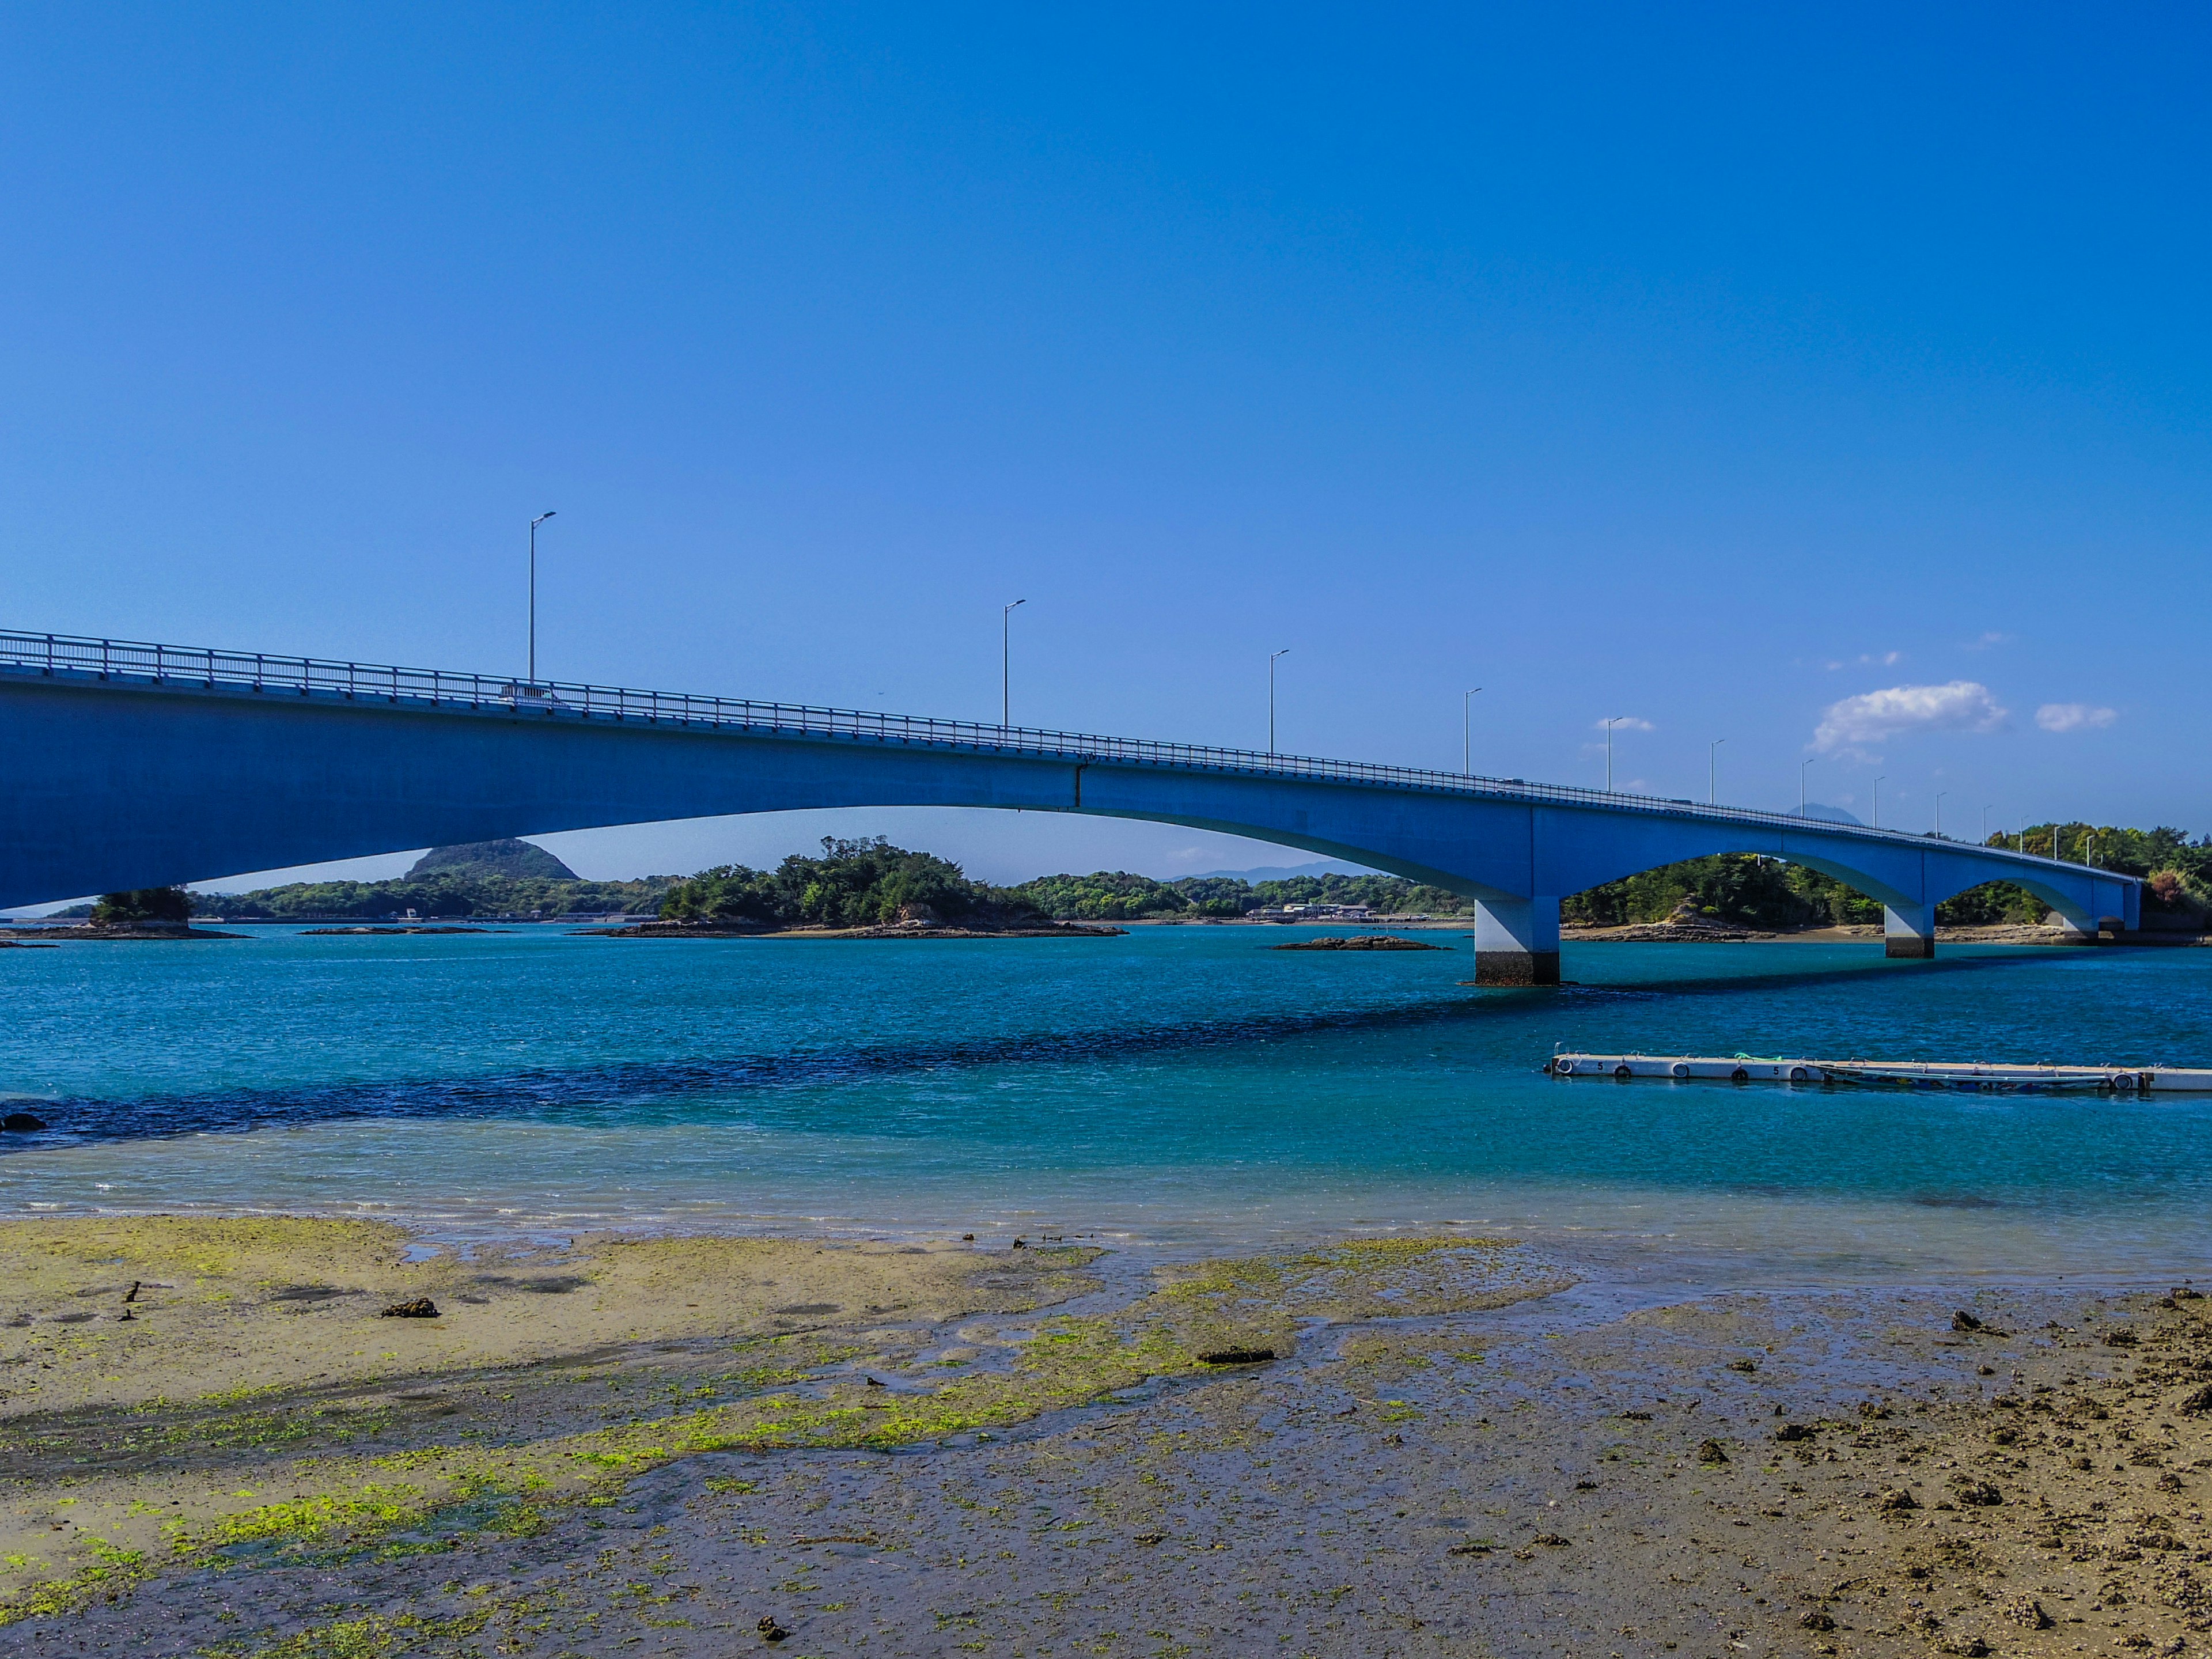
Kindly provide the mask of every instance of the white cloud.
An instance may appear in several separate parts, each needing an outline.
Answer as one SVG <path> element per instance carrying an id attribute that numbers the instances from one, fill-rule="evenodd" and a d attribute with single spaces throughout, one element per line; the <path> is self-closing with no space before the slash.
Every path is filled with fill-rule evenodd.
<path id="1" fill-rule="evenodd" d="M 1823 754 L 1844 744 L 1877 742 L 1899 732 L 1917 730 L 1990 731 L 2002 722 L 2007 713 L 1984 685 L 1972 681 L 1954 681 L 1939 685 L 1902 685 L 1848 697 L 1828 707 L 1814 735 L 1814 747 Z"/>
<path id="2" fill-rule="evenodd" d="M 1984 632 L 1975 640 L 1967 643 L 1964 648 L 1970 650 L 1983 650 L 2014 642 L 2017 636 L 2002 632 Z"/>
<path id="3" fill-rule="evenodd" d="M 2117 711 L 2112 708 L 2077 703 L 2051 703 L 2039 707 L 2035 717 L 2037 726 L 2052 733 L 2110 726 L 2117 720 Z"/>
<path id="4" fill-rule="evenodd" d="M 1637 717 L 1621 717 L 1610 721 L 1611 726 L 1616 730 L 1644 732 L 1651 732 L 1656 729 L 1653 723 Z M 1603 719 L 1594 723 L 1594 729 L 1603 730 L 1609 723 Z"/>

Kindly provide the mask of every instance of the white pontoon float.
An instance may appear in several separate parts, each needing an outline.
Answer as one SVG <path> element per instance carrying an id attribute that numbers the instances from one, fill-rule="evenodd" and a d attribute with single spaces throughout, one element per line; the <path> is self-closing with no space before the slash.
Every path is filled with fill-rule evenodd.
<path id="1" fill-rule="evenodd" d="M 1728 1057 L 1555 1053 L 1543 1068 L 1553 1076 L 1620 1079 L 1719 1079 L 1737 1082 L 1875 1085 L 1924 1089 L 2032 1093 L 2075 1091 L 2123 1092 L 2212 1092 L 2212 1069 L 2163 1066 L 2058 1066 L 1795 1059 L 1738 1054 Z"/>

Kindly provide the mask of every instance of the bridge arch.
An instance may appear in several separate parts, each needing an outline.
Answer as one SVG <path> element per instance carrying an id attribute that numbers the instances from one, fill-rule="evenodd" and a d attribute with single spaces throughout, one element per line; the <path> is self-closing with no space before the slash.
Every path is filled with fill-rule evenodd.
<path id="1" fill-rule="evenodd" d="M 1893 954 L 1930 954 L 1936 902 L 1991 878 L 2021 880 L 2066 916 L 2136 916 L 2132 880 L 2009 853 L 1773 814 L 1496 780 L 1104 738 L 585 687 L 535 687 L 420 671 L 264 658 L 0 635 L 0 907 L 443 844 L 630 823 L 799 808 L 938 805 L 1074 812 L 1210 829 L 1348 860 L 1444 888 L 1475 902 L 1478 981 L 1556 981 L 1559 897 L 1645 869 L 1714 853 L 1757 852 L 1820 869 L 1886 904 Z"/>

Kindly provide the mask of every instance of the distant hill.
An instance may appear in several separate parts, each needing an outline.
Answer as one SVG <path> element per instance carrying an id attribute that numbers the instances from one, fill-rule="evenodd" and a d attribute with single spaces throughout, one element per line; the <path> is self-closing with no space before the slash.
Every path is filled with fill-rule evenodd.
<path id="1" fill-rule="evenodd" d="M 573 914 L 657 914 L 676 877 L 663 876 L 626 881 L 597 882 L 560 877 L 507 875 L 478 864 L 465 862 L 374 884 L 343 881 L 295 884 L 246 893 L 201 893 L 194 895 L 194 914 L 236 921 L 317 918 L 386 919 L 412 909 L 425 918 L 556 916 Z M 559 861 L 532 847 L 554 869 L 566 871 Z"/>
<path id="2" fill-rule="evenodd" d="M 1290 866 L 1266 866 L 1238 871 L 1218 870 L 1198 873 L 1193 879 L 1221 879 L 1239 880 L 1250 884 L 1319 878 L 1330 875 L 1362 876 L 1377 873 L 1366 867 L 1334 860 L 1322 860 Z"/>
<path id="3" fill-rule="evenodd" d="M 578 880 L 581 878 L 554 854 L 535 845 L 519 839 L 505 838 L 486 842 L 436 848 L 427 852 L 406 872 L 404 879 L 416 879 L 440 872 L 504 877 L 514 879 Z"/>

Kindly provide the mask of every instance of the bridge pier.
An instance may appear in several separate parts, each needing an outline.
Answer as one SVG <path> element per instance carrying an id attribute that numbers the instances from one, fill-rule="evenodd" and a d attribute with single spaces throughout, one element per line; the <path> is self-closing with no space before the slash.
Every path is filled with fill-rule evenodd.
<path id="1" fill-rule="evenodd" d="M 1479 986 L 1524 987 L 1559 984 L 1559 899 L 1540 896 L 1532 899 L 1476 900 L 1474 937 L 1476 963 L 1475 983 Z"/>
<path id="2" fill-rule="evenodd" d="M 1932 959 L 1936 954 L 1934 933 L 1936 908 L 1932 903 L 1910 906 L 1885 905 L 1886 957 L 1894 959 Z"/>

